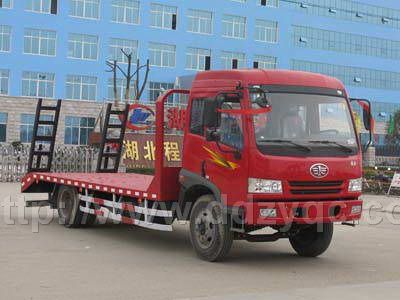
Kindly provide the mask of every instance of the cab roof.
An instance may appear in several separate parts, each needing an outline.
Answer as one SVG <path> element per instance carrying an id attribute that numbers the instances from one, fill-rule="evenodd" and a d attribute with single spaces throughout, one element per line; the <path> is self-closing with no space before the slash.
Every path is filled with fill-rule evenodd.
<path id="1" fill-rule="evenodd" d="M 229 86 L 236 86 L 240 80 L 243 86 L 251 85 L 277 85 L 300 86 L 326 88 L 330 89 L 345 90 L 344 86 L 342 82 L 335 78 L 320 74 L 300 71 L 284 70 L 247 69 L 240 70 L 230 70 L 210 71 L 198 72 L 193 82 L 193 88 L 207 88 Z"/>

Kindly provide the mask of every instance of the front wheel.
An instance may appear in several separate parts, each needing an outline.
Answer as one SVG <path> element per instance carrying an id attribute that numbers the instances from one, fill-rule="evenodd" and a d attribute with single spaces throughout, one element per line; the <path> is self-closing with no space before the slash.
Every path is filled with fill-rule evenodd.
<path id="1" fill-rule="evenodd" d="M 192 245 L 197 255 L 202 259 L 211 262 L 221 260 L 227 255 L 232 245 L 233 239 L 233 233 L 230 229 L 230 222 L 229 218 L 224 218 L 224 213 L 220 203 L 216 201 L 212 195 L 203 195 L 195 203 L 191 212 L 190 221 L 190 236 Z"/>
<path id="2" fill-rule="evenodd" d="M 328 248 L 331 242 L 333 234 L 333 223 L 325 223 L 323 224 L 314 224 L 300 229 L 298 233 L 294 235 L 289 237 L 289 241 L 294 249 L 300 256 L 309 257 L 316 257 L 320 255 L 325 252 Z"/>

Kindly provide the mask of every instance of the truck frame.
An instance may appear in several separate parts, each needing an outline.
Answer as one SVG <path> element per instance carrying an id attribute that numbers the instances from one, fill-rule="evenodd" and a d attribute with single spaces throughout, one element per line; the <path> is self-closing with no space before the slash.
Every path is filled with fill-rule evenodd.
<path id="1" fill-rule="evenodd" d="M 347 93 L 342 83 L 334 78 L 312 73 L 272 70 L 233 70 L 229 71 L 208 71 L 198 73 L 190 89 L 172 89 L 159 96 L 156 102 L 155 123 L 155 175 L 128 173 L 117 173 L 128 115 L 128 107 L 123 111 L 112 110 L 109 104 L 101 146 L 97 173 L 56 173 L 50 172 L 59 112 L 61 105 L 59 101 L 53 122 L 42 123 L 40 113 L 43 106 L 40 99 L 36 114 L 29 171 L 20 183 L 23 193 L 49 193 L 48 204 L 56 210 L 67 228 L 88 226 L 94 223 L 98 215 L 119 222 L 162 231 L 173 231 L 173 220 L 189 220 L 192 245 L 197 255 L 207 261 L 221 260 L 227 255 L 234 240 L 246 240 L 252 242 L 268 242 L 287 237 L 298 255 L 315 257 L 323 253 L 332 241 L 333 223 L 351 224 L 361 218 L 362 208 L 360 181 L 362 174 L 362 149 Z M 274 122 L 279 127 L 304 114 L 304 106 L 313 113 L 315 101 L 321 101 L 323 107 L 337 107 L 348 119 L 349 123 L 333 120 L 339 127 L 348 126 L 348 135 L 355 138 L 344 145 L 333 140 L 307 141 L 307 145 L 297 143 L 295 139 L 259 139 L 255 124 L 262 123 L 262 129 L 269 130 L 268 125 L 274 115 L 274 104 L 277 109 L 276 116 L 286 107 L 278 105 L 290 98 L 289 104 L 304 99 L 306 104 L 297 106 L 298 111 L 288 113 L 288 121 Z M 164 148 L 165 104 L 171 95 L 189 95 L 183 141 L 182 167 L 166 166 Z M 337 136 L 339 131 L 333 128 L 313 130 L 316 117 L 322 123 L 324 119 L 320 110 L 304 128 L 324 136 Z M 364 112 L 364 126 L 371 132 L 371 111 L 368 101 L 358 100 L 368 107 Z M 44 138 L 37 135 L 39 125 L 53 126 L 52 138 Z M 110 128 L 122 130 L 118 138 L 109 138 L 106 131 Z M 108 124 L 112 113 L 120 117 L 121 126 Z M 269 226 L 276 231 L 270 235 L 256 231 Z M 39 143 L 44 140 L 49 143 L 49 150 L 45 150 Z M 114 158 L 114 168 L 107 168 L 108 162 Z M 44 168 L 42 157 L 47 155 L 48 159 Z M 225 138 L 231 139 L 233 143 L 224 143 Z M 311 103 L 308 98 L 317 99 Z"/>

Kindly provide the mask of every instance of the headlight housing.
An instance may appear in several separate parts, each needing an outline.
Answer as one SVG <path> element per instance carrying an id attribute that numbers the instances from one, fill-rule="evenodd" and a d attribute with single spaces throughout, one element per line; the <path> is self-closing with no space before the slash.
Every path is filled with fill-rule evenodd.
<path id="1" fill-rule="evenodd" d="M 352 179 L 349 181 L 349 185 L 348 190 L 350 192 L 361 192 L 362 190 L 362 178 L 358 178 L 356 179 Z"/>
<path id="2" fill-rule="evenodd" d="M 248 183 L 248 192 L 251 193 L 257 193 L 276 194 L 282 194 L 282 182 L 279 180 L 271 180 L 255 178 L 249 178 Z"/>

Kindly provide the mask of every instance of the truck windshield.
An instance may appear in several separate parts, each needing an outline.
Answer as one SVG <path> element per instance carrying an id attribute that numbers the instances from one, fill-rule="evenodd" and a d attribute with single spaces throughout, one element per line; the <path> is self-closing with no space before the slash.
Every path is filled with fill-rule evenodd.
<path id="1" fill-rule="evenodd" d="M 257 146 L 261 152 L 265 154 L 285 156 L 346 156 L 357 153 L 358 147 L 350 112 L 347 102 L 344 98 L 340 97 L 309 94 L 269 93 L 268 98 L 272 108 L 272 112 L 254 115 L 253 120 L 256 142 Z M 251 99 L 253 108 L 257 108 L 257 93 L 251 93 Z"/>

